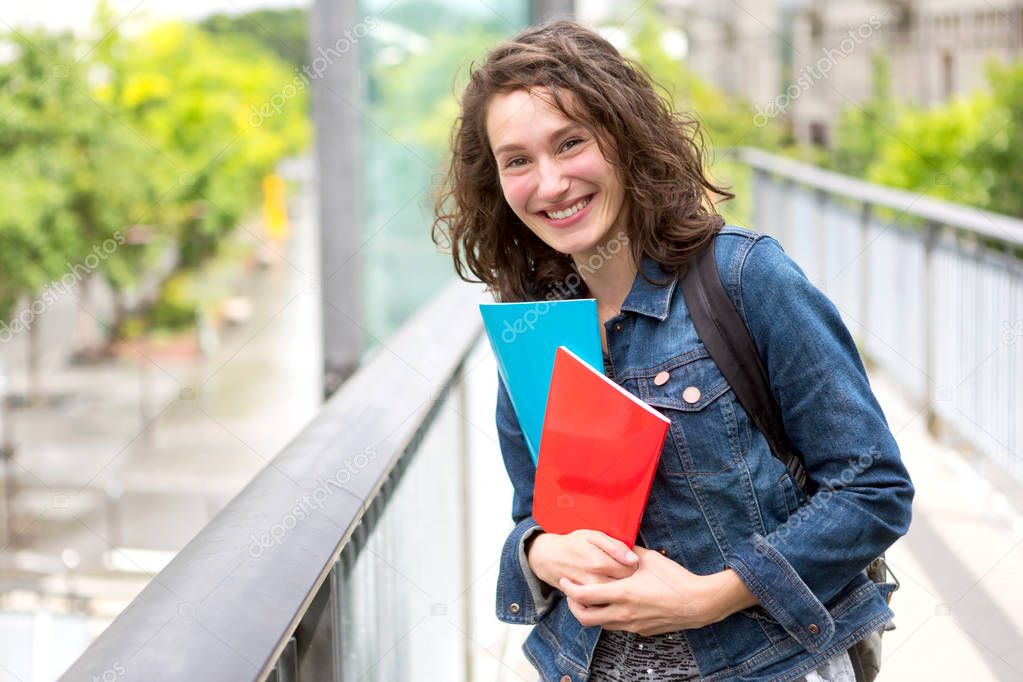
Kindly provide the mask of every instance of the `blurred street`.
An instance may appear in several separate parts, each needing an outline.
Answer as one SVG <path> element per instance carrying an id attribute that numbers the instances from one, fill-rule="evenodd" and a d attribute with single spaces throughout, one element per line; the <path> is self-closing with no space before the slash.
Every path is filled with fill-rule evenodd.
<path id="1" fill-rule="evenodd" d="M 246 320 L 228 327 L 209 358 L 183 352 L 159 354 L 138 346 L 122 359 L 75 366 L 66 362 L 72 330 L 90 314 L 70 295 L 38 318 L 45 404 L 39 407 L 18 406 L 11 413 L 16 450 L 8 486 L 15 536 L 4 539 L 0 560 L 0 603 L 8 614 L 0 614 L 0 658 L 7 666 L 26 645 L 45 650 L 51 613 L 64 625 L 51 632 L 58 659 L 46 664 L 54 678 L 130 600 L 315 414 L 321 402 L 317 292 L 307 284 L 316 277 L 315 234 L 308 191 L 294 201 L 293 236 L 279 256 L 257 236 L 258 224 L 241 233 L 241 238 L 266 257 L 270 265 L 209 274 L 224 279 L 253 307 Z M 8 392 L 23 397 L 27 388 L 24 357 L 27 333 L 0 347 L 10 372 Z M 35 642 L 25 628 L 26 610 L 45 609 Z M 4 680 L 31 679 L 14 668 Z M 307 160 L 298 169 L 308 173 Z"/>

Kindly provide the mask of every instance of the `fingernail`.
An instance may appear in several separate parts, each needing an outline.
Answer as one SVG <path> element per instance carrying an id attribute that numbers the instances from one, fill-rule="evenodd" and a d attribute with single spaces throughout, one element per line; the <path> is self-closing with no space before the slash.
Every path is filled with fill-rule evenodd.
<path id="1" fill-rule="evenodd" d="M 631 562 L 632 561 L 638 561 L 639 559 L 638 555 L 631 551 L 629 551 L 626 555 L 627 560 Z"/>

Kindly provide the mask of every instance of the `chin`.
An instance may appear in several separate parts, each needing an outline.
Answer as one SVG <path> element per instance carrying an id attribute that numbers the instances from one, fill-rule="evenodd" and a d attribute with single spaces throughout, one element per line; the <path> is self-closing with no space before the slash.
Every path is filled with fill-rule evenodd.
<path id="1" fill-rule="evenodd" d="M 560 239 L 549 242 L 549 246 L 559 252 L 570 256 L 574 256 L 588 252 L 594 248 L 596 244 L 595 240 L 586 239 L 582 240 L 576 239 Z"/>

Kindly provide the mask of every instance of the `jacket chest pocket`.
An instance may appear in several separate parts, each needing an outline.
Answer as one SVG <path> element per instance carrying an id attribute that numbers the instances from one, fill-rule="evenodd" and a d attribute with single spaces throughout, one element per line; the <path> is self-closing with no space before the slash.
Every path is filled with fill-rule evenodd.
<path id="1" fill-rule="evenodd" d="M 750 436 L 740 428 L 733 391 L 711 357 L 702 348 L 638 372 L 639 397 L 671 420 L 670 435 L 662 456 L 661 468 L 665 473 L 675 475 L 718 475 L 732 472 L 749 446 Z"/>

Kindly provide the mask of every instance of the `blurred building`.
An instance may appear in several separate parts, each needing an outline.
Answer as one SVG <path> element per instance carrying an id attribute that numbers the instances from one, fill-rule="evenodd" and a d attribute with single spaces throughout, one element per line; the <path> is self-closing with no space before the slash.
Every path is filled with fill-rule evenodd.
<path id="1" fill-rule="evenodd" d="M 872 55 L 884 54 L 890 66 L 892 93 L 898 98 L 927 107 L 986 86 L 984 64 L 992 58 L 1005 62 L 1020 59 L 1023 48 L 1023 2 L 1013 0 L 871 0 L 836 3 L 823 0 L 744 0 L 740 3 L 703 3 L 692 0 L 664 0 L 663 4 L 687 33 L 690 64 L 699 75 L 726 91 L 749 99 L 763 116 L 785 120 L 798 140 L 828 145 L 832 126 L 841 108 L 865 100 L 872 90 Z"/>

